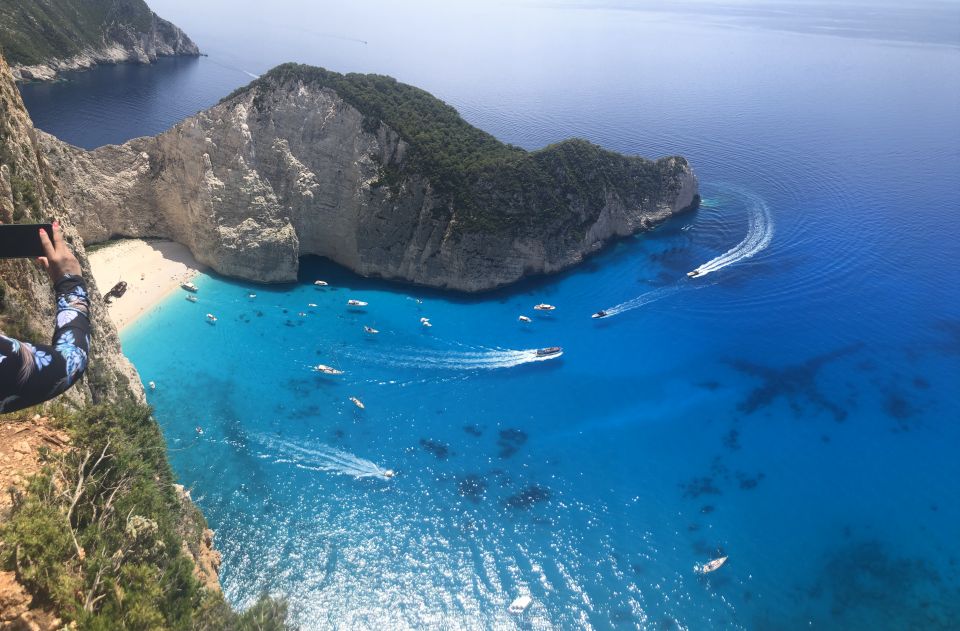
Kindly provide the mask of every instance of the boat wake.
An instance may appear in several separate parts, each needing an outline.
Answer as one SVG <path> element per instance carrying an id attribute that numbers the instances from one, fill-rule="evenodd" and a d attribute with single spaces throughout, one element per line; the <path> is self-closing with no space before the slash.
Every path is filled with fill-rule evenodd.
<path id="1" fill-rule="evenodd" d="M 634 298 L 604 310 L 607 315 L 603 317 L 610 317 L 639 308 L 667 297 L 679 292 L 688 287 L 678 283 L 646 292 Z"/>
<path id="2" fill-rule="evenodd" d="M 471 371 L 494 370 L 516 367 L 525 364 L 550 360 L 562 356 L 562 352 L 544 356 L 538 355 L 538 349 L 515 350 L 511 349 L 477 347 L 474 351 L 450 351 L 407 349 L 401 349 L 394 353 L 371 356 L 366 353 L 365 358 L 391 367 L 444 370 L 451 371 Z"/>
<path id="3" fill-rule="evenodd" d="M 288 441 L 275 439 L 267 439 L 263 441 L 269 451 L 261 454 L 262 458 L 271 458 L 274 462 L 293 464 L 299 468 L 316 471 L 323 471 L 345 475 L 359 479 L 372 477 L 383 478 L 389 477 L 388 471 L 371 462 L 344 451 L 323 444 L 310 447 Z"/>
<path id="4" fill-rule="evenodd" d="M 701 265 L 690 273 L 695 277 L 701 277 L 753 256 L 766 249 L 772 240 L 774 228 L 770 211 L 764 200 L 757 196 L 743 191 L 737 191 L 747 199 L 750 205 L 749 224 L 747 235 L 741 242 L 723 254 Z"/>

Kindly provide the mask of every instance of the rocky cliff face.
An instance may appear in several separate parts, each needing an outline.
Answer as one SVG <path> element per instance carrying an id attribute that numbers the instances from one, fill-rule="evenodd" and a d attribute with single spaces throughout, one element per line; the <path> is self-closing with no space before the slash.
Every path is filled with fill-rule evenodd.
<path id="1" fill-rule="evenodd" d="M 200 50 L 181 29 L 153 13 L 142 0 L 0 0 L 0 16 L 4 24 L 0 28 L 0 46 L 12 65 L 12 74 L 17 81 L 54 79 L 58 72 L 88 68 L 95 65 L 128 62 L 151 63 L 159 57 L 176 55 L 197 56 Z"/>
<path id="2" fill-rule="evenodd" d="M 188 246 L 198 260 L 223 274 L 269 283 L 295 280 L 300 255 L 322 255 L 361 274 L 465 291 L 486 290 L 513 282 L 526 275 L 554 272 L 575 264 L 614 238 L 645 229 L 699 202 L 696 178 L 683 157 L 667 158 L 654 162 L 612 154 L 582 141 L 573 141 L 532 154 L 504 145 L 508 162 L 469 175 L 469 197 L 439 190 L 445 185 L 424 168 L 423 149 L 382 119 L 360 111 L 364 103 L 294 74 L 267 78 L 162 134 L 88 152 L 41 133 L 43 150 L 56 172 L 72 218 L 85 242 L 96 243 L 116 236 L 167 237 Z M 504 174 L 517 163 L 535 163 L 538 177 L 547 178 L 550 197 L 511 172 L 509 181 L 518 190 L 503 190 Z M 604 164 L 615 164 L 622 181 L 615 181 L 604 172 Z"/>

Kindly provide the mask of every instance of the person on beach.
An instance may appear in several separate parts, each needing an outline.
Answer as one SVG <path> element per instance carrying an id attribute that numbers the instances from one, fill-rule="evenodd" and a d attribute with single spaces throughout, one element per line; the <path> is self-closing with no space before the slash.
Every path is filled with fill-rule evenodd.
<path id="1" fill-rule="evenodd" d="M 64 241 L 60 225 L 54 222 L 52 243 L 44 229 L 39 230 L 44 255 L 37 260 L 50 276 L 57 299 L 57 311 L 52 345 L 36 345 L 0 334 L 0 413 L 10 412 L 41 403 L 63 393 L 82 375 L 87 365 L 90 340 L 89 299 L 78 261 Z"/>

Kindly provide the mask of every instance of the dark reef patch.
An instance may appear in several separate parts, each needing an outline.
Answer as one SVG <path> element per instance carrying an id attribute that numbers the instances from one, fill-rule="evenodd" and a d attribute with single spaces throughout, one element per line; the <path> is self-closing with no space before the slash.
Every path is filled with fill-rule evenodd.
<path id="1" fill-rule="evenodd" d="M 486 481 L 479 475 L 475 474 L 472 474 L 462 477 L 458 480 L 457 485 L 458 492 L 463 496 L 475 502 L 479 502 L 485 495 L 488 485 Z"/>
<path id="2" fill-rule="evenodd" d="M 429 439 L 421 438 L 419 441 L 420 446 L 426 451 L 430 453 L 440 460 L 446 460 L 450 457 L 451 453 L 449 446 L 443 443 Z"/>
<path id="3" fill-rule="evenodd" d="M 467 425 L 462 428 L 466 433 L 475 437 L 479 437 L 483 435 L 483 429 L 479 425 L 473 424 L 475 425 Z"/>
<path id="4" fill-rule="evenodd" d="M 545 502 L 550 499 L 552 494 L 549 489 L 539 485 L 531 484 L 515 494 L 510 496 L 506 501 L 507 507 L 521 510 L 527 510 L 540 503 Z"/>
<path id="5" fill-rule="evenodd" d="M 914 405 L 904 393 L 894 389 L 887 389 L 883 404 L 884 412 L 898 423 L 898 431 L 909 431 L 910 427 L 909 422 L 918 412 L 918 408 Z"/>
<path id="6" fill-rule="evenodd" d="M 714 512 L 716 508 L 712 505 L 703 505 L 699 511 L 703 514 L 709 514 Z"/>
<path id="7" fill-rule="evenodd" d="M 723 445 L 728 449 L 732 451 L 740 450 L 741 446 L 739 442 L 739 431 L 735 429 L 731 429 L 723 438 Z"/>
<path id="8" fill-rule="evenodd" d="M 818 374 L 825 365 L 858 351 L 864 345 L 860 343 L 840 348 L 814 357 L 800 363 L 781 368 L 765 366 L 744 360 L 730 360 L 726 362 L 743 374 L 759 379 L 762 384 L 754 389 L 739 406 L 744 413 L 751 414 L 771 404 L 779 398 L 783 397 L 798 416 L 803 414 L 802 400 L 832 414 L 837 423 L 846 420 L 847 411 L 823 395 L 818 388 L 817 383 Z"/>
<path id="9" fill-rule="evenodd" d="M 701 477 L 696 477 L 680 484 L 680 486 L 683 491 L 683 497 L 688 498 L 697 498 L 703 495 L 719 495 L 723 493 L 714 483 L 713 478 L 705 476 Z"/>
<path id="10" fill-rule="evenodd" d="M 500 430 L 497 442 L 499 449 L 499 457 L 503 459 L 510 458 L 527 442 L 528 438 L 527 433 L 521 430 L 509 428 L 511 429 Z"/>
<path id="11" fill-rule="evenodd" d="M 739 484 L 740 489 L 745 490 L 751 490 L 757 487 L 760 481 L 766 478 L 765 473 L 761 472 L 753 476 L 748 475 L 744 472 L 738 471 L 736 474 Z"/>
<path id="12" fill-rule="evenodd" d="M 718 390 L 721 386 L 720 382 L 714 381 L 706 381 L 704 382 L 700 382 L 696 384 L 699 387 L 705 389 L 709 391 L 714 391 Z"/>

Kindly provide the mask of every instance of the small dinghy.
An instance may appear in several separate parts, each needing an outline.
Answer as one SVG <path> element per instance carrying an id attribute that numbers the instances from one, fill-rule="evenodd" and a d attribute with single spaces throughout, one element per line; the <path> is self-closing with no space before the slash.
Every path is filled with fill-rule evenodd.
<path id="1" fill-rule="evenodd" d="M 547 312 L 553 311 L 557 308 L 551 304 L 541 303 L 534 306 L 533 308 L 538 311 L 542 311 Z"/>
<path id="2" fill-rule="evenodd" d="M 421 322 L 422 326 L 427 327 L 427 328 L 432 327 L 432 323 L 430 322 L 429 318 L 423 317 L 420 318 L 420 324 Z"/>
<path id="3" fill-rule="evenodd" d="M 729 556 L 725 556 L 700 564 L 694 565 L 694 572 L 702 575 L 713 572 L 720 568 L 727 560 Z"/>
<path id="4" fill-rule="evenodd" d="M 328 375 L 340 375 L 344 374 L 344 371 L 335 368 L 327 365 L 319 364 L 312 369 L 316 372 Z"/>
<path id="5" fill-rule="evenodd" d="M 364 307 L 368 306 L 368 303 L 360 300 L 351 299 L 347 301 L 347 305 L 351 307 Z"/>
<path id="6" fill-rule="evenodd" d="M 212 314 L 208 313 L 207 315 L 206 313 L 206 320 L 209 324 L 213 324 L 217 322 L 217 317 Z"/>
<path id="7" fill-rule="evenodd" d="M 192 294 L 188 294 L 187 296 L 186 294 L 186 300 L 191 302 L 195 304 L 198 300 L 197 296 L 196 296 Z"/>
<path id="8" fill-rule="evenodd" d="M 562 348 L 558 346 L 554 346 L 552 347 L 548 347 L 537 349 L 536 354 L 537 357 L 547 357 L 558 356 L 562 354 Z"/>
<path id="9" fill-rule="evenodd" d="M 365 406 L 361 400 L 360 400 L 356 397 L 350 397 L 349 400 L 355 404 L 358 408 L 362 410 L 365 409 Z"/>
<path id="10" fill-rule="evenodd" d="M 532 319 L 527 316 L 523 315 L 520 315 L 518 319 L 519 321 L 524 323 L 528 323 L 532 322 Z"/>
<path id="11" fill-rule="evenodd" d="M 322 287 L 328 286 L 328 282 L 321 280 L 315 280 L 314 283 L 315 286 Z"/>
<path id="12" fill-rule="evenodd" d="M 508 610 L 511 614 L 518 615 L 523 613 L 533 603 L 532 597 L 528 595 L 522 595 L 518 597 L 509 605 Z"/>
<path id="13" fill-rule="evenodd" d="M 253 293 L 249 293 L 248 296 L 249 299 L 255 299 L 257 296 L 257 294 Z"/>
<path id="14" fill-rule="evenodd" d="M 365 333 L 369 334 L 374 335 L 379 333 L 379 330 L 369 326 L 363 326 Z"/>
<path id="15" fill-rule="evenodd" d="M 154 390 L 156 389 L 156 385 L 154 381 L 150 381 L 148 384 L 150 390 Z"/>
<path id="16" fill-rule="evenodd" d="M 308 305 L 307 306 L 311 308 L 316 308 L 318 305 L 315 303 L 308 303 Z"/>
<path id="17" fill-rule="evenodd" d="M 185 282 L 180 285 L 183 289 L 184 289 L 191 292 L 195 292 L 194 293 L 198 291 L 198 287 L 196 285 L 191 282 Z"/>

